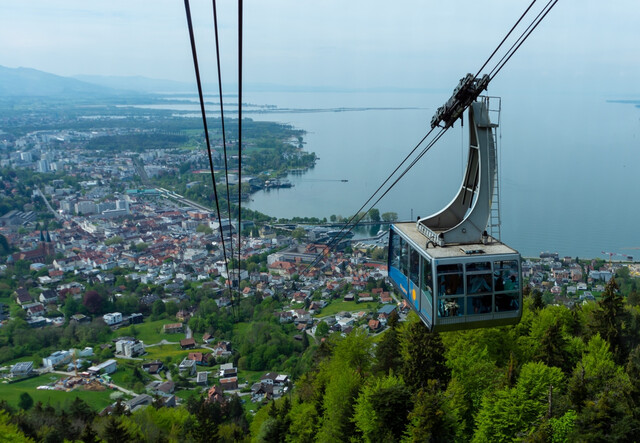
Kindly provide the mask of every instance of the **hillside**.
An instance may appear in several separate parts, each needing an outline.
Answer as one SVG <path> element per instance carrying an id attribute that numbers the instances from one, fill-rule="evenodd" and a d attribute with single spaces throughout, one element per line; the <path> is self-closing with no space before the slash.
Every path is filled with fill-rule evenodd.
<path id="1" fill-rule="evenodd" d="M 122 95 L 122 91 L 107 87 L 89 83 L 76 79 L 57 75 L 29 68 L 10 68 L 0 65 L 0 98 L 48 97 L 58 98 L 63 97 L 71 99 L 75 98 L 100 97 L 110 97 Z"/>

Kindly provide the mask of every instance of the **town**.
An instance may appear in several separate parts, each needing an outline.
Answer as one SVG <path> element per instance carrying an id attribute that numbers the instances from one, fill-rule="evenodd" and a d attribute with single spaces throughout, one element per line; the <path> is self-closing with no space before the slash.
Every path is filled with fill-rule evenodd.
<path id="1" fill-rule="evenodd" d="M 404 321 L 411 308 L 388 284 L 384 228 L 368 240 L 347 237 L 334 248 L 328 247 L 340 225 L 297 224 L 258 216 L 244 219 L 218 218 L 197 195 L 207 186 L 197 177 L 203 158 L 187 148 L 157 149 L 147 154 L 124 151 L 105 158 L 102 151 L 92 153 L 84 148 L 95 135 L 55 131 L 47 133 L 31 133 L 6 143 L 0 161 L 2 177 L 0 183 L 3 211 L 0 221 L 4 258 L 0 268 L 0 377 L 4 378 L 0 391 L 10 404 L 23 408 L 35 402 L 63 402 L 78 397 L 105 416 L 117 410 L 131 412 L 147 407 L 178 407 L 197 397 L 223 405 L 239 400 L 244 413 L 254 415 L 260 407 L 291 392 L 296 380 L 310 368 L 305 351 L 334 334 L 346 336 L 356 328 L 375 338 L 388 329 L 388 322 Z M 522 268 L 526 295 L 536 294 L 547 305 L 573 306 L 597 301 L 615 274 L 630 303 L 640 303 L 634 278 L 640 276 L 640 268 L 629 255 L 621 261 L 559 257 L 557 253 L 541 253 L 540 257 L 523 259 Z M 182 193 L 197 187 L 197 192 L 182 196 L 166 183 L 183 183 Z M 377 212 L 366 220 L 381 220 Z M 191 165 L 179 174 L 182 163 Z M 386 222 L 395 217 L 386 213 Z"/>

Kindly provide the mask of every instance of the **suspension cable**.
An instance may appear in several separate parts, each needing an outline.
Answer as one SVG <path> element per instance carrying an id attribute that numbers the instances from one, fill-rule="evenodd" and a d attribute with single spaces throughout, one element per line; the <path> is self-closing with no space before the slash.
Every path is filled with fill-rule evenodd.
<path id="1" fill-rule="evenodd" d="M 415 146 L 396 167 L 389 175 L 385 180 L 373 193 L 363 205 L 357 210 L 355 214 L 351 216 L 331 242 L 327 245 L 330 249 L 336 244 L 336 238 L 340 237 L 342 233 L 352 222 L 376 195 L 389 181 L 403 165 L 414 153 L 420 146 L 429 136 L 433 132 L 434 128 L 432 128 Z M 353 229 L 354 228 L 350 228 L 345 235 Z M 355 226 L 360 220 L 353 224 L 355 228 Z"/>
<path id="2" fill-rule="evenodd" d="M 556 4 L 557 4 L 558 0 L 549 0 L 549 1 L 536 17 L 533 22 L 529 25 L 508 51 L 493 69 L 490 73 L 490 78 L 493 79 L 521 46 L 541 22 Z"/>
<path id="3" fill-rule="evenodd" d="M 223 147 L 225 174 L 227 208 L 227 216 L 230 223 L 231 217 L 229 181 L 228 176 L 228 159 L 226 137 L 223 100 L 220 57 L 218 28 L 217 17 L 216 0 L 212 0 L 215 38 L 218 83 L 220 106 L 221 123 Z M 230 255 L 233 259 L 234 252 L 233 251 L 233 241 L 231 241 L 229 246 L 230 250 Z M 222 230 L 220 235 L 223 235 Z"/>
<path id="4" fill-rule="evenodd" d="M 428 137 L 432 133 L 434 128 L 432 128 L 414 148 L 402 161 L 387 178 L 383 183 L 362 206 L 355 215 L 351 217 L 336 236 L 326 245 L 331 249 L 342 241 L 347 234 L 353 230 L 356 226 L 368 212 L 359 213 L 375 196 L 395 174 L 398 170 L 416 150 Z M 541 22 L 555 5 L 558 0 L 550 0 L 517 39 L 515 43 L 511 46 L 490 72 L 490 79 L 494 78 L 502 68 Z M 433 145 L 449 129 L 445 126 L 434 138 L 409 165 L 403 172 L 369 208 L 373 208 L 426 153 Z M 522 20 L 537 0 L 533 1 L 509 31 L 479 70 L 475 77 L 482 71 Z M 322 258 L 322 254 L 318 254 L 320 255 L 309 265 L 305 269 L 303 273 L 316 264 Z M 355 218 L 357 218 L 356 223 L 352 223 Z"/>
<path id="5" fill-rule="evenodd" d="M 533 6 L 537 0 L 533 0 L 526 10 L 524 12 L 509 31 L 498 45 L 491 54 L 485 62 L 477 72 L 475 77 L 478 77 L 482 71 L 504 43 L 519 24 L 521 21 Z"/>
<path id="6" fill-rule="evenodd" d="M 201 82 L 198 62 L 197 57 L 197 53 L 191 15 L 189 4 L 189 0 L 184 0 L 185 9 L 187 20 L 195 72 L 201 111 L 203 122 L 210 169 L 216 206 L 223 249 L 223 254 L 226 271 L 228 275 L 228 262 L 226 252 L 226 248 L 224 240 L 219 203 L 212 157 L 210 140 L 209 135 Z"/>
<path id="7" fill-rule="evenodd" d="M 241 214 L 242 208 L 242 80 L 242 76 L 243 30 L 243 0 L 238 0 L 238 191 L 239 195 L 238 206 L 238 261 L 237 265 L 238 271 L 238 284 L 240 280 L 240 274 L 242 226 L 242 218 Z"/>

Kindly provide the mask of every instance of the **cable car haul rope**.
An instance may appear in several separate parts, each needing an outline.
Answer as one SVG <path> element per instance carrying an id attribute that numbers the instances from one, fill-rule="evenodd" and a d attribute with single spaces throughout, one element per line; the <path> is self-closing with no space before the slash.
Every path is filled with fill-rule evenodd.
<path id="1" fill-rule="evenodd" d="M 430 129 L 327 245 L 332 249 L 339 245 L 368 212 L 379 202 L 469 109 L 469 151 L 467 166 L 459 192 L 448 206 L 434 215 L 416 221 L 391 224 L 389 235 L 389 279 L 430 330 L 441 331 L 518 323 L 522 313 L 522 291 L 520 254 L 486 232 L 493 204 L 497 204 L 497 155 L 495 141 L 495 129 L 498 125 L 489 119 L 489 98 L 480 95 L 556 4 L 558 0 L 549 0 L 512 43 L 487 74 L 480 75 L 532 10 L 537 1 L 533 0 L 474 76 L 470 73 L 463 77 L 447 102 L 437 110 L 430 122 Z M 229 270 L 217 193 L 194 37 L 188 0 L 184 0 L 213 184 L 227 274 Z M 239 178 L 242 170 L 242 27 L 243 1 L 238 0 L 238 60 Z M 217 26 L 216 4 L 213 0 L 213 5 L 220 102 L 222 107 L 222 93 Z M 237 274 L 239 278 L 241 253 L 241 195 L 239 195 L 238 217 Z M 225 177 L 228 173 L 223 111 L 221 107 L 225 156 Z M 325 256 L 322 252 L 303 272 L 308 271 Z M 229 192 L 227 179 L 227 203 Z"/>

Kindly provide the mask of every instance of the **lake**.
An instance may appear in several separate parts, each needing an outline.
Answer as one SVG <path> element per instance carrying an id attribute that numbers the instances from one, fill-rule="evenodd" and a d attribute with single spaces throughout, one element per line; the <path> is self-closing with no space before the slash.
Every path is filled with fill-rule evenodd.
<path id="1" fill-rule="evenodd" d="M 607 102 L 610 97 L 585 94 L 549 94 L 511 91 L 502 101 L 499 144 L 501 192 L 502 240 L 526 256 L 536 256 L 542 251 L 556 251 L 563 255 L 604 258 L 602 251 L 640 256 L 640 240 L 637 224 L 640 219 L 640 181 L 637 176 L 640 160 L 640 109 L 628 104 Z M 243 101 L 260 105 L 269 104 L 284 108 L 311 109 L 386 107 L 413 109 L 371 109 L 359 111 L 246 114 L 249 118 L 287 123 L 306 131 L 305 149 L 316 153 L 319 158 L 315 168 L 302 175 L 289 175 L 293 188 L 264 191 L 253 194 L 245 206 L 276 217 L 312 216 L 329 218 L 333 214 L 347 216 L 354 214 L 426 133 L 434 110 L 448 99 L 449 92 L 432 93 L 245 93 Z M 394 210 L 402 221 L 436 213 L 454 197 L 461 182 L 468 142 L 468 128 L 457 123 L 376 206 L 381 213 Z"/>

